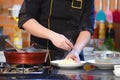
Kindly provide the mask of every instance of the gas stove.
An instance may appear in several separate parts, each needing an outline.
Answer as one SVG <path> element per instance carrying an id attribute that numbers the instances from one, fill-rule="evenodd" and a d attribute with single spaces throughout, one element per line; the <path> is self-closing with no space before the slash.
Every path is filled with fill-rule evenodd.
<path id="1" fill-rule="evenodd" d="M 53 70 L 52 66 L 51 68 L 44 66 L 40 67 L 42 66 L 32 65 L 33 66 L 29 65 L 28 66 L 24 65 L 10 65 L 5 63 L 3 68 L 2 66 L 0 69 L 0 80 L 68 80 L 66 76 L 65 75 L 57 74 L 56 73 L 57 71 L 53 71 L 54 72 L 55 72 L 55 74 L 52 74 L 52 70 Z"/>
<path id="2" fill-rule="evenodd" d="M 50 72 L 50 67 L 39 65 L 41 64 L 37 65 L 12 65 L 5 63 L 3 63 L 3 67 L 0 68 L 0 74 L 42 74 L 47 73 L 45 72 L 49 70 Z"/>
<path id="3" fill-rule="evenodd" d="M 0 74 L 43 74 L 46 70 L 50 70 L 50 66 L 46 66 L 42 64 L 34 65 L 25 65 L 27 64 L 23 65 L 19 65 L 11 64 L 13 65 L 6 63 L 6 61 L 3 51 L 0 51 Z"/>
<path id="4" fill-rule="evenodd" d="M 45 79 L 50 80 L 68 80 L 66 76 L 65 75 L 57 74 L 56 75 L 57 71 L 58 70 L 54 71 L 53 70 L 54 68 L 50 66 L 40 65 L 42 64 L 36 65 L 11 65 L 7 63 L 6 62 L 5 57 L 2 50 L 1 52 L 0 50 L 0 80 L 47 80 Z"/>

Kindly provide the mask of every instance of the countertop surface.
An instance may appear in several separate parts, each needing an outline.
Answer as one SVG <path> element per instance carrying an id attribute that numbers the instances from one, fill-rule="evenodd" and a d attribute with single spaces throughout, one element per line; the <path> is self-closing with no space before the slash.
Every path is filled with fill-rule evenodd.
<path id="1" fill-rule="evenodd" d="M 25 73 L 21 74 L 15 74 L 17 73 L 12 74 L 8 74 L 2 73 L 2 67 L 1 69 L 0 76 L 0 80 L 47 80 L 45 79 L 50 80 L 120 80 L 120 77 L 118 77 L 113 74 L 113 70 L 112 69 L 104 70 L 95 68 L 95 69 L 88 71 L 86 71 L 82 68 L 84 67 L 80 67 L 75 69 L 64 69 L 55 67 L 51 67 L 53 68 L 47 69 L 46 70 L 43 74 L 39 73 L 41 74 L 37 73 L 39 74 L 23 74 Z"/>
<path id="2" fill-rule="evenodd" d="M 120 77 L 115 76 L 113 72 L 113 69 L 99 69 L 96 67 L 88 71 L 85 70 L 83 66 L 82 66 L 78 68 L 69 69 L 68 67 L 68 69 L 60 68 L 52 66 L 50 69 L 45 69 L 43 73 L 34 73 L 28 74 L 30 73 L 26 74 L 22 73 L 23 74 L 15 73 L 3 73 L 3 69 L 1 66 L 0 71 L 0 80 L 120 80 Z M 88 60 L 88 57 L 90 58 L 89 59 L 93 59 L 93 56 L 87 56 L 84 58 Z"/>

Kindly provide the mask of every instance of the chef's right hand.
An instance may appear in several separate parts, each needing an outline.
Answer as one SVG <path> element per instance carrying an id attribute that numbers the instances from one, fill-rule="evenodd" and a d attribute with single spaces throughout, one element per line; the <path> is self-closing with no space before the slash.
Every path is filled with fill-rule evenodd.
<path id="1" fill-rule="evenodd" d="M 66 57 L 66 59 L 71 59 L 77 62 L 80 62 L 79 54 L 76 50 L 72 49 Z"/>
<path id="2" fill-rule="evenodd" d="M 53 33 L 50 39 L 51 41 L 56 47 L 69 51 L 73 48 L 73 44 L 71 43 L 69 39 L 67 39 L 64 35 L 56 33 L 54 35 Z"/>

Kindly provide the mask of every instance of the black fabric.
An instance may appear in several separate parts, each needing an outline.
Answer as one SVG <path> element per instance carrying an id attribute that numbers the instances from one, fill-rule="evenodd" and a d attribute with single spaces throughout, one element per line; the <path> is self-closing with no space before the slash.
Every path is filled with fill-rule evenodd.
<path id="1" fill-rule="evenodd" d="M 81 29 L 91 31 L 89 32 L 93 33 L 94 17 L 93 18 L 94 14 L 93 16 L 94 10 L 94 0 L 81 0 L 82 2 L 82 8 L 80 9 L 72 8 L 71 3 L 72 5 L 72 0 L 53 0 L 52 10 L 51 21 L 51 29 L 55 31 L 60 33 L 66 31 L 66 30 L 68 31 L 76 29 L 79 30 Z M 50 7 L 50 0 L 24 0 L 22 7 L 20 11 L 19 18 L 19 23 L 18 21 L 19 27 L 23 27 L 21 26 L 28 20 L 32 18 L 34 18 L 41 24 L 46 27 L 48 27 L 48 18 L 50 11 L 49 13 Z M 73 0 L 74 1 L 78 2 L 79 4 L 79 1 Z"/>

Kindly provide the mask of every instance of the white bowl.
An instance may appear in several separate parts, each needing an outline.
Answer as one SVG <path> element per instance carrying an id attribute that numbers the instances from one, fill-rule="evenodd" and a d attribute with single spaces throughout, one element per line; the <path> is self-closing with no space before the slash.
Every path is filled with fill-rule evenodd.
<path id="1" fill-rule="evenodd" d="M 94 60 L 88 60 L 87 62 L 95 66 L 100 69 L 113 69 L 114 65 L 115 65 L 117 64 L 109 63 L 101 63 L 97 62 L 93 59 Z"/>
<path id="2" fill-rule="evenodd" d="M 114 70 L 116 70 L 120 71 L 120 65 L 114 65 Z"/>
<path id="3" fill-rule="evenodd" d="M 115 75 L 116 76 L 120 77 L 120 71 L 118 70 L 113 70 L 113 72 Z"/>

